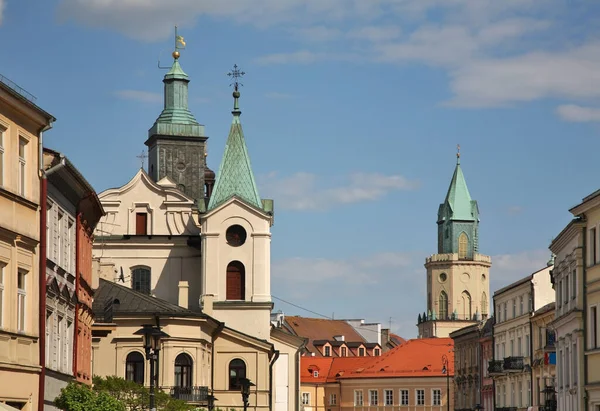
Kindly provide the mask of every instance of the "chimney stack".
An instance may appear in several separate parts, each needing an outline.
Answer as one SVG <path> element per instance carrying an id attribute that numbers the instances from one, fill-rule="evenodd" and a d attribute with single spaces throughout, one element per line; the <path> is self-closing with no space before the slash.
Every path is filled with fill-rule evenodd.
<path id="1" fill-rule="evenodd" d="M 178 305 L 183 308 L 188 309 L 188 301 L 189 289 L 189 285 L 188 281 L 179 281 L 178 288 L 179 286 Z"/>

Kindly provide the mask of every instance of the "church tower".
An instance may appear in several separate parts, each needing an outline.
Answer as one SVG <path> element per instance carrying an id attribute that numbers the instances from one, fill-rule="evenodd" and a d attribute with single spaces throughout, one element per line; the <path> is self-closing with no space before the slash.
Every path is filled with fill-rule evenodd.
<path id="1" fill-rule="evenodd" d="M 270 339 L 270 314 L 272 307 L 270 288 L 270 247 L 271 237 L 270 228 L 273 222 L 273 201 L 260 198 L 253 173 L 240 119 L 238 79 L 243 73 L 235 66 L 231 74 L 235 81 L 233 118 L 223 156 L 210 197 L 206 213 L 200 215 L 202 246 L 202 303 L 204 312 L 238 330 L 262 339 Z"/>
<path id="2" fill-rule="evenodd" d="M 189 77 L 182 69 L 179 63 L 179 44 L 185 45 L 182 37 L 176 35 L 176 48 L 173 54 L 174 61 L 169 71 L 164 75 L 164 108 L 152 127 L 148 132 L 148 138 L 145 144 L 148 148 L 148 173 L 153 180 L 157 182 L 167 177 L 178 189 L 194 199 L 196 205 L 202 212 L 205 208 L 205 174 L 206 162 L 205 158 L 207 137 L 204 133 L 204 126 L 198 123 L 188 107 L 188 89 Z"/>
<path id="3" fill-rule="evenodd" d="M 491 257 L 479 253 L 478 229 L 479 225 L 479 209 L 476 201 L 471 198 L 460 163 L 460 152 L 458 152 L 455 170 L 445 199 L 438 209 L 438 253 L 427 258 L 425 265 L 427 272 L 427 311 L 419 315 L 418 320 L 419 338 L 436 337 L 448 337 L 451 332 L 488 317 L 489 313 L 489 271 L 491 264 Z"/>

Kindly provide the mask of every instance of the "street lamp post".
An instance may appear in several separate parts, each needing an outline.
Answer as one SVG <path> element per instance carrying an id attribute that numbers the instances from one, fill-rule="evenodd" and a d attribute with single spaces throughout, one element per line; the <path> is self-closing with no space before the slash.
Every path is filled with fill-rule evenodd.
<path id="1" fill-rule="evenodd" d="M 150 411 L 156 411 L 155 398 L 155 381 L 157 384 L 158 368 L 158 355 L 159 355 L 161 339 L 170 336 L 161 330 L 159 326 L 154 326 L 150 324 L 143 324 L 142 328 L 134 333 L 134 335 L 143 335 L 143 345 L 147 359 L 150 363 L 150 384 L 149 393 Z"/>
<path id="2" fill-rule="evenodd" d="M 219 400 L 212 394 L 210 394 L 207 396 L 208 406 L 208 411 L 214 411 L 215 401 Z"/>
<path id="3" fill-rule="evenodd" d="M 248 378 L 245 378 L 241 379 L 241 390 L 244 407 L 244 411 L 247 411 L 249 404 L 250 387 L 255 386 Z"/>
<path id="4" fill-rule="evenodd" d="M 449 367 L 448 358 L 444 353 L 442 356 L 442 374 L 446 374 L 447 384 L 447 411 L 450 411 L 450 392 L 449 388 L 450 386 Z"/>

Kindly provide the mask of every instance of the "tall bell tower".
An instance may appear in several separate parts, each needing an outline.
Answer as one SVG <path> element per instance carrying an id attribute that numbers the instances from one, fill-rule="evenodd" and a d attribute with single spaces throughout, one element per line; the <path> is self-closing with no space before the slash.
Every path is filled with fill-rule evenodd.
<path id="1" fill-rule="evenodd" d="M 206 161 L 205 157 L 207 137 L 203 125 L 199 124 L 188 108 L 188 85 L 190 81 L 188 76 L 183 70 L 179 62 L 180 54 L 179 49 L 186 44 L 182 37 L 175 32 L 175 50 L 172 54 L 174 60 L 170 70 L 164 75 L 164 108 L 152 127 L 148 132 L 148 138 L 145 144 L 148 148 L 148 173 L 156 183 L 167 176 L 178 189 L 194 199 L 198 208 L 202 211 L 206 208 L 205 177 Z"/>
<path id="2" fill-rule="evenodd" d="M 438 252 L 427 258 L 425 264 L 427 275 L 427 310 L 418 316 L 419 338 L 436 337 L 448 337 L 451 332 L 488 317 L 489 313 L 489 270 L 491 266 L 491 257 L 479 253 L 479 211 L 477 202 L 471 198 L 460 163 L 460 147 L 459 147 L 455 169 L 445 200 L 439 207 L 437 223 L 438 227 Z"/>

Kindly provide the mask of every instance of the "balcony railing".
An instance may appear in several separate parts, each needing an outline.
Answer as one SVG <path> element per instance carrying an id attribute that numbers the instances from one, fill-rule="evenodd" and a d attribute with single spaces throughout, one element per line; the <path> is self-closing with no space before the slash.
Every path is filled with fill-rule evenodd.
<path id="1" fill-rule="evenodd" d="M 189 387 L 171 387 L 170 392 L 171 397 L 188 402 L 193 403 L 203 403 L 207 402 L 208 398 L 208 387 L 196 386 L 191 386 Z"/>
<path id="2" fill-rule="evenodd" d="M 503 365 L 503 361 L 499 360 L 490 360 L 489 362 L 488 371 L 489 375 L 493 376 L 496 375 L 500 375 L 504 373 Z"/>
<path id="3" fill-rule="evenodd" d="M 517 411 L 518 408 L 516 407 L 495 407 L 495 411 Z"/>
<path id="4" fill-rule="evenodd" d="M 512 356 L 514 357 L 508 357 L 504 358 L 504 370 L 508 372 L 519 372 L 523 370 L 524 366 L 524 358 L 521 356 L 516 357 Z"/>

